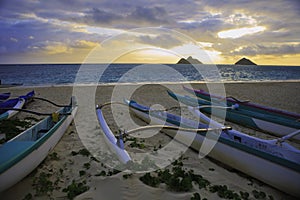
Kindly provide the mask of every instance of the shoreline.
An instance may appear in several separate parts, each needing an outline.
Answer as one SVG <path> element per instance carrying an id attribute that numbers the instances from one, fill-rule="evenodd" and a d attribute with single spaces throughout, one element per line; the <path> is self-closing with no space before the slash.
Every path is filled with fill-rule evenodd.
<path id="1" fill-rule="evenodd" d="M 126 87 L 124 88 L 136 87 L 141 88 L 149 86 L 160 86 L 158 85 L 174 88 L 176 93 L 187 95 L 191 95 L 189 93 L 185 93 L 182 88 L 182 85 L 196 89 L 202 89 L 208 91 L 207 86 L 214 87 L 214 83 L 222 89 L 224 85 L 225 92 L 229 96 L 233 96 L 241 100 L 249 100 L 252 102 L 264 105 L 270 107 L 274 107 L 280 109 L 286 110 L 297 113 L 300 113 L 300 81 L 289 81 L 279 82 L 243 82 L 221 83 L 217 83 L 213 82 L 211 83 L 187 82 L 179 83 L 175 82 L 159 83 L 160 82 L 152 83 L 128 83 L 120 84 L 116 83 L 110 84 L 98 84 L 92 85 L 88 84 L 78 85 L 55 85 L 25 86 L 19 86 L 7 88 L 0 88 L 0 92 L 20 91 L 16 94 L 11 94 L 15 96 L 19 95 L 23 95 L 22 91 L 27 92 L 30 90 L 34 89 L 38 91 L 37 95 L 41 90 L 40 95 L 49 95 L 42 91 L 49 89 L 53 90 L 63 88 L 67 91 L 70 98 L 74 88 L 88 88 L 98 90 L 98 88 L 107 88 L 106 92 L 112 92 L 115 87 Z M 163 97 L 162 101 L 166 99 Z M 276 89 L 280 87 L 280 90 Z"/>
<path id="2" fill-rule="evenodd" d="M 125 85 L 123 86 L 132 85 L 140 85 L 161 84 L 171 85 L 182 84 L 222 84 L 226 85 L 227 84 L 255 84 L 282 83 L 300 83 L 300 80 L 276 80 L 264 81 L 258 80 L 260 81 L 188 81 L 168 82 L 125 82 L 123 83 L 119 82 L 105 83 L 100 83 L 94 84 L 96 83 L 87 84 L 83 83 L 77 84 L 72 83 L 68 84 L 50 84 L 26 85 L 22 85 L 6 84 L 0 85 L 0 89 L 11 88 L 21 89 L 34 88 L 55 87 L 74 87 L 89 86 L 93 87 L 97 86 L 108 86 Z"/>
<path id="3" fill-rule="evenodd" d="M 200 193 L 202 198 L 214 199 L 219 198 L 216 193 L 212 193 L 206 190 L 194 188 L 191 192 L 181 192 L 179 193 L 170 191 L 163 185 L 157 188 L 150 187 L 144 184 L 139 180 L 140 174 L 133 174 L 132 177 L 127 179 L 123 178 L 124 172 L 110 176 L 97 176 L 103 171 L 108 174 L 111 170 L 102 160 L 99 164 L 90 158 L 82 155 L 73 155 L 72 152 L 78 152 L 82 149 L 86 148 L 85 141 L 91 140 L 101 147 L 101 134 L 99 125 L 87 126 L 88 130 L 88 137 L 83 137 L 82 132 L 78 129 L 76 120 L 69 128 L 61 140 L 43 163 L 31 174 L 1 195 L 4 199 L 23 199 L 28 193 L 35 194 L 37 186 L 31 186 L 38 180 L 42 180 L 41 173 L 51 174 L 49 180 L 53 182 L 59 180 L 58 185 L 59 189 L 53 191 L 50 195 L 54 198 L 59 198 L 66 199 L 66 193 L 62 192 L 62 189 L 67 188 L 74 181 L 82 183 L 84 180 L 91 190 L 80 195 L 75 199 L 85 199 L 92 198 L 96 199 L 105 196 L 109 200 L 117 189 L 124 199 L 132 199 L 134 194 L 143 194 L 143 196 L 137 195 L 135 199 L 161 199 L 163 193 L 165 199 L 190 199 L 194 192 Z M 196 174 L 199 174 L 215 185 L 226 185 L 230 189 L 236 192 L 242 191 L 247 192 L 253 197 L 252 190 L 262 191 L 276 199 L 294 199 L 294 198 L 257 180 L 246 175 L 226 167 L 219 163 L 206 158 L 199 160 L 198 153 L 189 149 L 183 155 L 189 158 L 183 162 L 185 168 L 194 170 Z M 300 86 L 299 82 L 263 83 L 259 84 L 255 83 L 224 83 L 226 93 L 241 99 L 249 99 L 253 102 L 269 106 L 300 113 Z M 182 94 L 186 94 L 182 88 L 183 84 L 177 83 L 172 83 L 163 85 L 155 84 L 147 84 L 114 85 L 97 85 L 97 90 L 93 90 L 95 86 L 79 86 L 85 96 L 90 92 L 95 92 L 95 97 L 94 104 L 101 104 L 111 100 L 117 86 L 121 86 L 121 92 L 117 94 L 120 101 L 125 97 L 132 88 L 136 90 L 131 94 L 131 98 L 145 105 L 149 105 L 158 104 L 167 109 L 179 105 L 166 92 L 166 86 L 171 88 L 176 92 Z M 64 104 L 68 103 L 73 93 L 73 86 L 60 86 L 57 85 L 48 87 L 26 87 L 0 88 L 0 92 L 10 91 L 14 95 L 22 95 L 32 89 L 36 90 L 36 95 L 40 97 L 46 98 L 59 104 Z M 159 144 L 164 145 L 170 143 L 170 138 L 163 134 L 158 134 L 153 137 L 144 140 L 145 149 L 133 148 L 126 146 L 130 152 L 137 152 L 141 153 L 149 151 Z M 128 129 L 131 128 L 131 124 L 124 119 L 119 121 L 115 119 L 110 109 L 106 109 L 104 114 L 113 132 L 117 131 L 119 127 Z M 27 109 L 36 111 L 51 112 L 57 110 L 57 107 L 35 100 L 27 105 Z M 261 136 L 261 133 L 237 126 L 233 126 L 240 131 L 254 135 L 258 135 L 267 139 L 271 139 L 275 137 L 265 134 Z M 190 85 L 197 89 L 206 89 L 206 83 L 193 83 Z M 24 113 L 19 113 L 16 118 L 23 119 L 31 115 Z M 130 116 L 135 123 L 145 125 L 142 121 L 133 116 Z M 120 109 L 116 111 L 126 118 L 126 112 Z M 95 114 L 94 109 L 94 105 L 90 105 L 92 110 L 92 114 Z M 33 197 L 40 199 L 45 199 L 45 196 Z M 90 117 L 84 118 L 88 123 Z M 175 152 L 175 149 L 169 149 L 170 152 Z M 57 159 L 53 156 L 56 152 Z M 44 118 L 33 116 L 39 119 Z"/>

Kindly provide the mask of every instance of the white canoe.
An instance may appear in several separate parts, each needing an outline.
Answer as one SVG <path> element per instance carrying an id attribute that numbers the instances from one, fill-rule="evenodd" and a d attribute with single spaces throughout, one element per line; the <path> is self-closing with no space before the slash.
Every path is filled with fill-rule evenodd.
<path id="1" fill-rule="evenodd" d="M 284 142 L 280 144 L 276 144 L 277 140 L 265 140 L 257 138 L 233 130 L 222 132 L 217 142 L 208 155 L 213 158 L 244 173 L 249 175 L 286 193 L 298 197 L 300 196 L 300 151 L 292 146 Z M 180 127 L 188 127 L 195 128 L 195 123 L 199 123 L 197 128 L 204 128 L 209 126 L 188 119 L 184 119 L 179 116 L 174 115 L 161 111 L 151 111 L 148 107 L 142 106 L 132 101 L 124 101 L 129 105 L 131 110 L 139 117 L 145 121 L 154 124 L 163 124 L 176 126 L 180 123 Z M 205 133 L 195 133 L 180 131 L 168 131 L 165 133 L 176 139 L 180 139 L 180 142 L 190 144 L 190 147 L 198 151 L 201 150 L 203 141 L 208 139 Z M 151 114 L 151 118 L 149 115 L 149 110 Z M 210 132 L 211 135 L 215 133 Z"/>
<path id="2" fill-rule="evenodd" d="M 104 117 L 100 106 L 97 106 L 96 109 L 97 117 L 100 125 L 103 132 L 104 137 L 105 141 L 109 148 L 118 158 L 121 162 L 125 164 L 129 161 L 131 160 L 131 158 L 128 153 L 124 148 L 123 141 L 124 140 L 120 138 L 118 142 L 118 140 L 114 135 L 106 122 Z"/>
<path id="3" fill-rule="evenodd" d="M 60 113 L 58 122 L 53 121 L 51 116 L 44 119 L 33 126 L 7 142 L 0 147 L 0 192 L 5 190 L 9 188 L 21 180 L 25 177 L 37 167 L 47 156 L 50 151 L 54 148 L 65 132 L 72 121 L 76 113 L 77 109 L 75 98 L 73 96 L 71 105 L 63 108 L 58 111 Z"/>

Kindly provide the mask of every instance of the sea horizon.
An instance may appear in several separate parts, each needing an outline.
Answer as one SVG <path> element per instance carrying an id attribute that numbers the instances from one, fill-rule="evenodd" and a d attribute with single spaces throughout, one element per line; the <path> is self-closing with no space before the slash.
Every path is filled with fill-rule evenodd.
<path id="1" fill-rule="evenodd" d="M 71 63 L 62 63 L 64 62 L 58 63 L 55 62 L 51 63 L 42 62 L 40 63 L 0 63 L 0 67 L 4 66 L 23 65 L 23 66 L 30 65 L 184 65 L 186 64 L 170 63 L 147 63 L 123 62 L 117 63 L 119 62 L 111 63 L 93 63 L 91 62 L 87 63 L 81 62 L 83 63 L 77 62 Z M 217 66 L 222 66 L 220 65 L 229 66 L 255 66 L 270 67 L 274 66 L 289 67 L 300 67 L 300 64 L 291 65 L 281 64 L 267 64 L 247 65 L 231 64 L 223 63 L 219 63 L 215 64 L 209 63 L 203 63 L 201 64 L 190 64 L 193 65 L 205 65 L 210 66 L 208 65 Z"/>
<path id="2" fill-rule="evenodd" d="M 195 82 L 199 83 L 212 82 L 220 82 L 224 83 L 237 82 L 283 82 L 290 81 L 295 82 L 300 81 L 300 67 L 294 66 L 272 66 L 250 65 L 213 65 L 199 64 L 195 65 L 183 64 L 117 64 L 112 64 L 33 64 L 26 64 L 6 65 L 0 65 L 0 76 L 1 84 L 11 84 L 27 86 L 48 85 L 65 85 L 82 84 L 87 85 L 91 84 L 138 83 L 186 83 Z"/>

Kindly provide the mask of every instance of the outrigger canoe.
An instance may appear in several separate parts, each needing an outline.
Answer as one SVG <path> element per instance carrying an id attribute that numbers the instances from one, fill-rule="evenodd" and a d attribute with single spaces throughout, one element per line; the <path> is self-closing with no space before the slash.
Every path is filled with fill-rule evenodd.
<path id="1" fill-rule="evenodd" d="M 0 192 L 5 190 L 9 188 L 21 180 L 25 177 L 39 165 L 47 156 L 50 151 L 54 148 L 65 132 L 76 114 L 77 108 L 75 97 L 73 97 L 69 106 L 64 107 L 57 111 L 58 115 L 58 118 L 50 116 L 44 119 L 33 126 L 7 142 L 0 146 Z"/>
<path id="2" fill-rule="evenodd" d="M 16 109 L 20 109 L 26 104 L 35 94 L 33 90 L 25 95 L 18 97 L 19 98 L 10 99 L 0 103 L 0 121 L 6 119 L 8 119 L 17 114 L 19 112 L 16 110 L 8 110 L 6 109 L 12 108 Z"/>
<path id="3" fill-rule="evenodd" d="M 176 94 L 168 90 L 168 94 L 176 100 L 185 104 L 189 106 L 195 107 L 199 107 L 203 112 L 211 114 L 211 110 L 210 106 L 213 106 L 215 110 L 214 115 L 218 117 L 222 117 L 224 113 L 224 109 L 226 109 L 226 120 L 248 127 L 257 130 L 273 134 L 281 137 L 287 135 L 300 129 L 300 122 L 294 118 L 287 117 L 283 116 L 275 115 L 265 112 L 266 113 L 257 112 L 253 110 L 245 109 L 238 104 L 229 104 L 227 105 L 219 104 L 216 102 L 212 102 L 201 99 L 195 98 L 189 96 Z M 300 141 L 300 135 L 297 135 L 292 139 Z"/>
<path id="4" fill-rule="evenodd" d="M 274 115 L 277 115 L 281 117 L 291 118 L 293 120 L 299 120 L 300 118 L 300 114 L 291 112 L 288 111 L 266 106 L 250 102 L 248 100 L 244 101 L 237 99 L 233 97 L 225 97 L 212 94 L 209 93 L 203 90 L 197 90 L 188 88 L 184 86 L 183 85 L 183 89 L 190 93 L 190 94 L 195 95 L 200 98 L 209 101 L 214 101 L 216 102 L 221 100 L 226 100 L 228 106 L 231 106 L 237 103 L 239 104 L 240 108 L 245 109 L 252 111 L 257 112 L 264 114 L 266 113 Z"/>
<path id="5" fill-rule="evenodd" d="M 215 145 L 209 153 L 208 156 L 259 180 L 288 194 L 298 197 L 300 196 L 300 192 L 299 188 L 300 182 L 300 151 L 283 140 L 282 143 L 279 139 L 266 140 L 247 135 L 236 131 L 223 130 L 218 136 L 218 133 L 210 132 L 210 138 L 219 138 Z M 139 104 L 134 101 L 130 101 L 126 100 L 125 103 L 127 103 L 133 113 L 143 120 L 149 123 L 166 124 L 176 126 L 195 128 L 196 123 L 198 128 L 209 128 L 208 124 L 203 124 L 189 119 L 185 119 L 180 116 L 175 115 L 162 111 L 152 110 L 148 107 Z M 187 141 L 193 138 L 193 141 L 190 146 L 192 149 L 199 151 L 203 143 L 205 138 L 208 139 L 205 132 L 199 132 L 195 133 L 180 131 L 176 132 L 165 131 L 170 136 L 176 138 L 180 138 Z"/>
<path id="6" fill-rule="evenodd" d="M 106 122 L 101 109 L 102 109 L 102 106 L 98 106 L 97 104 L 96 108 L 96 112 L 99 123 L 103 132 L 103 134 L 105 141 L 109 148 L 118 158 L 123 164 L 125 164 L 132 160 L 128 153 L 124 148 L 124 142 L 121 134 L 118 139 L 117 139 L 112 132 Z"/>
<path id="7" fill-rule="evenodd" d="M 11 93 L 7 92 L 8 93 L 1 93 L 0 96 L 0 102 L 7 100 L 10 96 Z"/>

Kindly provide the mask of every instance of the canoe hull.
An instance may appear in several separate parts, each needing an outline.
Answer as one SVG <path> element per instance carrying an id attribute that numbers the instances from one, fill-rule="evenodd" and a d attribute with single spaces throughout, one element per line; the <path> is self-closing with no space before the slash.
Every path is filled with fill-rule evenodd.
<path id="1" fill-rule="evenodd" d="M 255 178 L 286 193 L 291 194 L 295 196 L 300 196 L 300 192 L 299 188 L 300 184 L 300 173 L 292 169 L 282 166 L 270 161 L 256 156 L 249 153 L 236 148 L 230 146 L 218 141 L 214 147 L 209 153 L 208 156 Z M 172 137 L 181 138 L 180 143 L 186 143 L 182 141 L 188 141 L 186 144 L 190 144 L 189 142 L 192 137 L 194 139 L 190 146 L 192 148 L 197 151 L 199 151 L 201 147 L 205 137 L 203 135 L 197 134 L 195 137 L 191 132 L 177 131 L 168 131 L 163 132 Z M 143 112 L 135 109 L 131 107 L 131 110 L 139 117 L 145 121 L 149 123 L 150 119 L 148 113 Z M 164 123 L 164 121 L 151 117 L 151 122 L 155 124 L 159 124 Z"/>
<path id="2" fill-rule="evenodd" d="M 295 128 L 264 120 L 258 118 L 252 117 L 234 112 L 227 111 L 226 116 L 227 120 L 255 130 L 261 131 L 274 135 L 281 137 L 282 137 L 298 130 L 299 129 Z M 207 113 L 211 114 L 211 109 L 200 109 Z M 298 135 L 292 138 L 295 140 L 300 141 L 300 135 Z M 222 117 L 222 113 L 219 114 L 218 112 L 214 112 L 215 116 L 220 117 Z"/>
<path id="3" fill-rule="evenodd" d="M 266 132 L 275 134 L 277 136 L 282 137 L 298 130 L 298 129 L 281 125 L 266 121 L 258 119 L 252 118 L 254 119 L 252 119 L 255 124 L 258 128 L 258 130 L 262 130 Z M 297 136 L 293 137 L 294 140 L 300 141 L 300 135 L 295 135 Z"/>
<path id="4" fill-rule="evenodd" d="M 101 127 L 102 128 L 105 141 L 111 151 L 116 155 L 121 162 L 125 164 L 132 159 L 130 157 L 129 155 L 125 149 L 121 149 L 116 143 L 117 143 L 117 140 L 114 135 L 109 128 L 105 120 L 102 112 L 100 108 L 96 109 L 98 120 Z"/>
<path id="5" fill-rule="evenodd" d="M 9 92 L 7 93 L 1 93 L 0 96 L 0 102 L 3 101 L 7 100 L 10 96 L 12 94 Z"/>
<path id="6" fill-rule="evenodd" d="M 294 121 L 284 118 L 275 116 L 271 116 L 268 114 L 265 115 L 260 113 L 257 115 L 260 117 L 255 117 L 254 111 L 240 110 L 232 110 L 228 109 L 226 113 L 226 120 L 242 125 L 246 127 L 265 132 L 281 137 L 291 133 L 298 130 L 297 126 L 299 126 L 299 122 Z M 178 101 L 190 106 L 203 106 L 210 105 L 210 103 L 194 98 L 188 96 L 184 96 L 176 94 L 169 92 L 169 95 Z M 224 109 L 218 110 L 220 109 L 214 109 L 214 115 L 223 118 L 224 116 Z M 211 114 L 211 108 L 202 108 L 201 111 Z M 300 141 L 300 135 L 296 135 L 298 136 L 293 137 L 294 140 Z M 273 119 L 275 122 L 268 120 L 264 120 L 264 116 L 268 119 Z M 251 114 L 252 116 L 247 115 Z"/>
<path id="7" fill-rule="evenodd" d="M 203 90 L 196 90 L 188 88 L 184 86 L 183 85 L 183 89 L 193 95 L 195 95 L 200 98 L 204 99 L 208 101 L 211 101 L 211 98 L 219 99 L 223 100 L 226 99 L 227 102 L 229 106 L 230 106 L 236 103 L 239 103 L 241 108 L 246 109 L 257 112 L 264 113 L 268 112 L 268 113 L 279 116 L 284 117 L 289 117 L 294 119 L 298 119 L 300 118 L 300 114 L 295 113 L 284 110 L 282 110 L 275 108 L 265 106 L 249 102 L 240 103 L 230 97 L 226 98 L 222 97 L 222 96 L 213 95 Z"/>
<path id="8" fill-rule="evenodd" d="M 5 171 L 1 174 L 0 175 L 0 192 L 5 190 L 9 188 L 20 181 L 36 168 L 47 156 L 52 149 L 53 151 L 53 149 L 59 141 L 67 129 L 72 121 L 75 114 L 77 110 L 77 108 L 76 108 L 72 111 L 72 115 L 67 116 L 56 129 L 55 125 L 52 129 L 55 129 L 52 135 L 45 141 L 39 146 L 36 148 L 29 154 L 14 165 Z"/>
<path id="9" fill-rule="evenodd" d="M 12 117 L 18 113 L 19 112 L 14 110 L 10 110 L 5 112 L 1 114 L 0 115 L 0 121 L 3 120 L 8 119 Z M 26 100 L 22 98 L 21 97 L 13 108 L 19 109 L 22 108 L 26 101 Z"/>
<path id="10" fill-rule="evenodd" d="M 8 101 L 1 102 L 0 106 L 0 121 L 3 120 L 8 119 L 12 117 L 18 113 L 19 111 L 14 110 L 10 110 L 4 111 L 6 112 L 1 111 L 1 108 L 11 108 L 20 109 L 34 97 L 35 93 L 36 92 L 32 91 L 26 94 L 27 95 L 20 96 L 17 98 L 6 100 Z M 10 93 L 9 94 L 10 96 Z"/>

